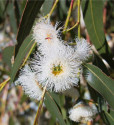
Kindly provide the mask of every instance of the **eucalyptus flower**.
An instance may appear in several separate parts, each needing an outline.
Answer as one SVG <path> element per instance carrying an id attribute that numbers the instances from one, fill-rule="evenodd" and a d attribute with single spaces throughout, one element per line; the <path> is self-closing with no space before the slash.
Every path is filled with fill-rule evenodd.
<path id="1" fill-rule="evenodd" d="M 69 113 L 69 117 L 72 121 L 86 123 L 84 122 L 91 121 L 92 121 L 94 116 L 96 115 L 97 111 L 97 110 L 93 108 L 88 105 L 85 105 L 85 104 L 81 102 L 77 104 L 71 109 L 70 109 Z"/>
<path id="2" fill-rule="evenodd" d="M 79 81 L 80 73 L 82 72 L 81 67 L 80 61 L 77 59 L 76 61 L 76 56 L 73 49 L 72 48 L 68 46 L 64 46 L 64 47 L 59 49 L 59 47 L 56 53 L 53 53 L 53 50 L 52 53 L 47 53 L 47 55 L 46 57 L 42 57 L 38 55 L 40 53 L 36 53 L 33 60 L 31 60 L 31 66 L 36 75 L 37 81 L 44 87 L 46 84 L 48 90 L 52 90 L 56 92 L 60 92 L 65 90 L 68 89 L 69 89 L 73 86 L 77 86 Z"/>
<path id="3" fill-rule="evenodd" d="M 42 90 L 40 86 L 35 77 L 35 75 L 32 71 L 28 65 L 25 65 L 25 66 L 21 71 L 19 75 L 19 77 L 15 82 L 16 85 L 21 85 L 26 94 L 31 98 L 38 100 L 40 100 L 42 95 Z"/>
<path id="4" fill-rule="evenodd" d="M 90 56 L 91 54 L 90 53 L 91 47 L 89 43 L 87 43 L 87 41 L 85 39 L 81 38 L 82 39 L 76 38 L 78 39 L 75 39 L 76 44 L 75 48 L 75 52 L 77 56 L 78 59 L 83 62 L 87 60 Z"/>
<path id="5" fill-rule="evenodd" d="M 52 25 L 49 18 L 41 18 L 40 21 L 37 22 L 33 28 L 33 39 L 38 43 L 39 49 L 42 53 L 43 54 L 45 55 L 49 49 L 50 51 L 52 47 L 53 48 L 63 45 L 62 44 L 62 39 L 60 42 L 60 34 L 59 36 L 60 30 L 62 28 L 58 28 L 57 30 L 58 24 L 57 22 L 55 26 Z"/>

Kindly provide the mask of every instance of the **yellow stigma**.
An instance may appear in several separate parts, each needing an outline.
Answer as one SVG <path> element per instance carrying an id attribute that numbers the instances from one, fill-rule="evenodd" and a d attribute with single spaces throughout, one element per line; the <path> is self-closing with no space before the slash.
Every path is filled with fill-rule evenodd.
<path id="1" fill-rule="evenodd" d="M 62 66 L 60 66 L 60 64 L 57 66 L 54 65 L 53 69 L 52 67 L 52 72 L 55 76 L 60 75 L 63 71 Z"/>

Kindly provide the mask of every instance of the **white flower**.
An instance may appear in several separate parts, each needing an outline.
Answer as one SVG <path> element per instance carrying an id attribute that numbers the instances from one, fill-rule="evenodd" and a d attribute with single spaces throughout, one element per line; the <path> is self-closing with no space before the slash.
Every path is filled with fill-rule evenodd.
<path id="1" fill-rule="evenodd" d="M 21 70 L 19 77 L 15 82 L 16 85 L 21 85 L 26 94 L 31 98 L 38 100 L 40 100 L 42 95 L 42 91 L 37 81 L 36 80 L 35 75 L 32 71 L 28 65 L 25 65 L 24 69 Z"/>
<path id="2" fill-rule="evenodd" d="M 39 61 L 39 56 L 37 53 L 34 58 L 31 62 L 31 66 L 36 73 L 37 79 L 40 84 L 44 87 L 47 83 L 47 89 L 52 90 L 56 91 L 54 92 L 59 92 L 63 91 L 67 89 L 69 89 L 73 86 L 78 84 L 79 78 L 81 72 L 81 68 L 80 61 L 75 59 L 76 54 L 74 54 L 74 49 L 68 46 L 64 46 L 64 47 L 58 50 L 57 53 L 53 53 L 53 50 L 52 53 L 47 54 L 47 56 L 43 58 L 41 57 Z"/>
<path id="3" fill-rule="evenodd" d="M 58 40 L 60 39 L 55 39 L 54 42 L 51 43 L 46 45 L 41 44 L 38 48 L 38 51 L 42 54 L 40 55 L 47 56 L 51 54 L 49 53 L 60 53 L 58 52 L 66 47 L 63 46 L 65 46 L 63 42 L 64 41 Z"/>
<path id="4" fill-rule="evenodd" d="M 41 18 L 43 19 L 39 19 L 41 20 L 37 22 L 33 28 L 33 39 L 35 39 L 35 41 L 39 44 L 37 45 L 41 45 L 39 46 L 43 48 L 45 47 L 49 48 L 55 44 L 59 44 L 57 43 L 60 42 L 58 38 L 60 38 L 60 37 L 59 33 L 61 28 L 57 29 L 58 25 L 58 22 L 55 26 L 55 27 L 52 25 L 49 18 L 45 19 L 47 18 Z"/>
<path id="5" fill-rule="evenodd" d="M 46 18 L 42 18 L 41 20 L 40 18 L 40 21 L 36 23 L 36 24 L 33 28 L 33 39 L 35 39 L 35 40 L 38 44 L 38 52 L 39 50 L 41 54 L 45 56 L 47 55 L 47 53 L 55 52 L 54 49 L 55 51 L 56 49 L 56 53 L 58 49 L 56 48 L 61 48 L 62 45 L 63 47 L 63 42 L 60 37 L 59 32 L 60 34 L 60 29 L 62 28 L 57 29 L 57 28 L 59 24 L 60 23 L 56 23 L 55 27 L 52 25 L 49 18 L 45 19 Z"/>
<path id="6" fill-rule="evenodd" d="M 91 48 L 90 44 L 88 44 L 86 40 L 81 38 L 82 39 L 78 39 L 78 38 L 74 41 L 76 41 L 75 51 L 77 55 L 77 57 L 78 57 L 81 62 L 82 60 L 82 62 L 87 60 L 88 58 L 89 56 L 90 58 L 90 52 Z"/>
<path id="7" fill-rule="evenodd" d="M 81 103 L 76 104 L 71 110 L 70 108 L 69 114 L 69 118 L 73 121 L 78 122 L 82 122 L 83 123 L 88 121 L 92 121 L 92 119 L 95 115 L 97 112 L 96 110 L 91 107 L 86 105 L 81 102 Z"/>
<path id="8" fill-rule="evenodd" d="M 37 22 L 33 28 L 33 37 L 36 41 L 37 42 L 43 44 L 42 41 L 47 42 L 45 41 L 50 42 L 54 39 L 58 37 L 57 36 L 58 33 L 51 23 L 48 17 L 47 19 L 43 18 L 38 20 L 41 20 Z"/>

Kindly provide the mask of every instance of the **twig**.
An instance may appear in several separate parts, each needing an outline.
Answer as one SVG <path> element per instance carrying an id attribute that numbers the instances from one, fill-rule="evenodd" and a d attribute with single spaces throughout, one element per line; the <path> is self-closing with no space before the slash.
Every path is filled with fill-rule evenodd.
<path id="1" fill-rule="evenodd" d="M 39 104 L 39 105 L 36 115 L 34 122 L 34 125 L 38 125 L 38 122 L 40 114 L 42 107 L 43 103 L 46 90 L 47 84 L 44 88 L 42 95 L 41 100 Z"/>
<path id="2" fill-rule="evenodd" d="M 68 32 L 76 27 L 79 23 L 78 21 L 74 26 L 66 30 L 66 32 Z"/>
<path id="3" fill-rule="evenodd" d="M 1 91 L 10 79 L 10 76 L 9 78 L 5 80 L 5 81 L 0 84 L 0 91 Z"/>
<path id="4" fill-rule="evenodd" d="M 47 18 L 51 16 L 59 0 L 56 0 L 52 8 L 49 13 L 50 14 L 48 14 L 44 17 Z"/>
<path id="5" fill-rule="evenodd" d="M 71 0 L 70 8 L 69 9 L 67 18 L 65 24 L 63 31 L 63 33 L 65 33 L 68 25 L 69 20 L 73 6 L 73 4 L 74 0 Z"/>
<path id="6" fill-rule="evenodd" d="M 49 11 L 49 16 L 51 16 L 59 0 L 56 0 L 50 12 Z"/>
<path id="7" fill-rule="evenodd" d="M 78 36 L 80 39 L 80 0 L 78 0 L 78 23 L 79 21 L 78 30 Z"/>

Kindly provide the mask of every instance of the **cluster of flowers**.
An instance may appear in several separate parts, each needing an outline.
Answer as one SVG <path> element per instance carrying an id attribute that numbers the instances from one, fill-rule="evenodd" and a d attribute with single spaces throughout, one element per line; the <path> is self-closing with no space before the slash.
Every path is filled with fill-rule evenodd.
<path id="1" fill-rule="evenodd" d="M 58 24 L 57 23 L 54 27 L 51 23 L 49 19 L 43 19 L 40 19 L 40 21 L 36 23 L 33 29 L 33 38 L 37 43 L 38 49 L 36 53 L 34 55 L 33 59 L 31 59 L 29 63 L 30 65 L 27 64 L 21 71 L 19 77 L 15 83 L 18 85 L 19 84 L 22 86 L 26 94 L 35 99 L 40 100 L 42 95 L 42 89 L 45 85 L 47 89 L 47 91 L 62 92 L 69 89 L 74 86 L 77 86 L 79 81 L 80 75 L 82 72 L 82 64 L 90 55 L 90 46 L 86 41 L 85 39 L 75 39 L 76 45 L 75 47 L 72 47 L 63 43 L 66 43 L 61 39 L 60 34 L 60 32 L 61 28 L 58 28 Z M 72 108 L 69 113 L 72 120 L 77 121 L 73 116 L 72 118 L 72 112 L 74 116 L 74 113 Z M 92 113 L 89 114 L 93 114 L 92 111 L 88 110 Z"/>

